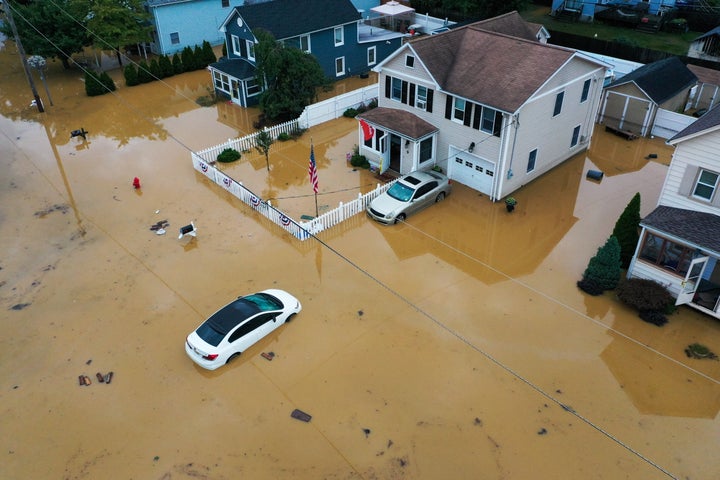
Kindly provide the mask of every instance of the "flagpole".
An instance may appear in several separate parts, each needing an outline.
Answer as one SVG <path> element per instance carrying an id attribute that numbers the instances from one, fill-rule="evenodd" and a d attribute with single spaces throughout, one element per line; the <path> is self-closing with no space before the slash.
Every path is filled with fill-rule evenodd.
<path id="1" fill-rule="evenodd" d="M 319 216 L 318 201 L 317 199 L 318 189 L 317 168 L 314 156 L 313 140 L 311 136 L 311 146 L 310 161 L 309 170 L 310 180 L 313 187 L 315 200 L 316 213 L 315 217 L 317 218 Z"/>

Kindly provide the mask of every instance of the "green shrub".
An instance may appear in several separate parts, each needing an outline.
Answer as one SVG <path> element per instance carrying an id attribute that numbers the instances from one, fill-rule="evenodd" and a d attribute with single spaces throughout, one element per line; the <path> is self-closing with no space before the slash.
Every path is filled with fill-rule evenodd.
<path id="1" fill-rule="evenodd" d="M 628 267 L 633 256 L 639 239 L 640 207 L 641 200 L 639 191 L 633 197 L 626 207 L 617 221 L 613 230 L 612 235 L 617 238 L 621 249 L 621 265 L 624 269 Z"/>
<path id="2" fill-rule="evenodd" d="M 196 61 L 194 53 L 192 47 L 186 46 L 181 53 L 181 57 L 182 63 L 184 67 L 184 71 L 188 72 L 192 71 L 196 69 Z"/>
<path id="3" fill-rule="evenodd" d="M 672 311 L 674 304 L 674 299 L 668 290 L 661 284 L 653 280 L 637 278 L 632 278 L 623 281 L 618 286 L 616 292 L 618 298 L 627 305 L 641 312 L 652 311 L 664 313 Z"/>
<path id="4" fill-rule="evenodd" d="M 231 148 L 227 148 L 220 153 L 217 157 L 217 161 L 224 163 L 229 163 L 237 160 L 241 158 L 241 153 L 236 150 Z"/>
<path id="5" fill-rule="evenodd" d="M 216 62 L 217 59 L 210 43 L 206 39 L 202 45 L 202 52 L 203 62 L 206 66 Z"/>
<path id="6" fill-rule="evenodd" d="M 139 83 L 147 83 L 152 82 L 153 78 L 150 72 L 149 66 L 145 60 L 141 60 L 138 64 L 138 79 Z"/>
<path id="7" fill-rule="evenodd" d="M 350 162 L 352 166 L 366 169 L 370 168 L 370 164 L 369 162 L 364 155 L 356 154 L 354 154 L 351 158 Z"/>
<path id="8" fill-rule="evenodd" d="M 153 58 L 150 63 L 149 68 L 150 72 L 154 78 L 155 79 L 161 79 L 164 77 L 163 72 L 161 68 L 157 59 Z"/>
<path id="9" fill-rule="evenodd" d="M 180 74 L 184 72 L 185 68 L 180 57 L 177 53 L 175 53 L 172 58 L 172 62 L 173 70 L 175 74 Z"/>
<path id="10" fill-rule="evenodd" d="M 102 72 L 99 78 L 99 79 L 102 84 L 104 88 L 104 93 L 112 92 L 116 90 L 116 86 L 114 82 L 110 76 L 106 72 Z"/>
<path id="11" fill-rule="evenodd" d="M 657 326 L 662 326 L 666 324 L 668 320 L 664 313 L 657 311 L 649 310 L 644 311 L 639 311 L 639 317 L 644 321 L 653 324 Z"/>
<path id="12" fill-rule="evenodd" d="M 134 86 L 139 84 L 138 75 L 137 69 L 134 64 L 128 64 L 124 69 L 124 75 L 126 86 Z"/>
<path id="13" fill-rule="evenodd" d="M 85 75 L 85 88 L 87 96 L 96 96 L 105 94 L 107 91 L 103 86 L 102 82 L 97 74 L 90 70 L 86 70 Z"/>
<path id="14" fill-rule="evenodd" d="M 357 116 L 359 112 L 358 111 L 357 109 L 353 108 L 348 108 L 343 114 L 344 117 L 353 118 Z"/>
<path id="15" fill-rule="evenodd" d="M 280 141 L 287 141 L 291 139 L 292 138 L 288 133 L 284 132 L 283 132 L 279 134 L 277 138 Z"/>
<path id="16" fill-rule="evenodd" d="M 583 280 L 591 280 L 604 290 L 612 290 L 617 286 L 621 276 L 620 257 L 620 246 L 616 237 L 610 236 L 604 245 L 598 249 L 596 255 L 592 257 L 582 277 Z"/>
<path id="17" fill-rule="evenodd" d="M 604 289 L 600 286 L 599 286 L 597 282 L 591 279 L 583 279 L 577 282 L 577 286 L 586 293 L 593 296 L 598 296 L 604 293 Z"/>
<path id="18" fill-rule="evenodd" d="M 162 72 L 162 78 L 173 76 L 175 74 L 171 60 L 165 55 L 161 55 L 158 62 Z"/>

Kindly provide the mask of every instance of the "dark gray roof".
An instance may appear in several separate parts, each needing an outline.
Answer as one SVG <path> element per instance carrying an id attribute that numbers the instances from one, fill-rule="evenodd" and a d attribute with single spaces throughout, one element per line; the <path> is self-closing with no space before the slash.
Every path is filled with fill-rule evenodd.
<path id="1" fill-rule="evenodd" d="M 247 59 L 229 59 L 225 58 L 217 62 L 210 64 L 210 67 L 214 68 L 235 78 L 241 80 L 250 78 L 255 76 L 256 67 L 251 64 Z"/>
<path id="2" fill-rule="evenodd" d="M 687 138 L 707 130 L 716 129 L 720 126 L 720 104 L 718 104 L 700 118 L 689 125 L 667 141 L 668 144 L 674 145 Z"/>
<path id="3" fill-rule="evenodd" d="M 187 2 L 193 0 L 147 0 L 148 5 L 151 7 L 160 6 L 177 3 L 182 3 Z"/>
<path id="4" fill-rule="evenodd" d="M 261 28 L 270 32 L 279 40 L 297 36 L 357 21 L 362 17 L 350 0 L 275 0 L 270 2 L 247 5 L 235 8 L 251 29 Z"/>
<path id="5" fill-rule="evenodd" d="M 391 130 L 413 139 L 419 139 L 438 130 L 438 128 L 412 113 L 402 110 L 382 107 L 378 107 L 359 114 L 357 117 Z"/>
<path id="6" fill-rule="evenodd" d="M 696 83 L 698 79 L 682 62 L 678 57 L 668 57 L 668 58 L 644 65 L 604 87 L 610 89 L 616 86 L 633 82 L 645 92 L 654 103 L 660 104 L 673 97 L 682 91 L 688 89 Z"/>
<path id="7" fill-rule="evenodd" d="M 705 249 L 711 250 L 716 253 L 720 253 L 720 216 L 708 213 L 665 206 L 659 206 L 641 221 L 641 225 L 669 234 Z"/>

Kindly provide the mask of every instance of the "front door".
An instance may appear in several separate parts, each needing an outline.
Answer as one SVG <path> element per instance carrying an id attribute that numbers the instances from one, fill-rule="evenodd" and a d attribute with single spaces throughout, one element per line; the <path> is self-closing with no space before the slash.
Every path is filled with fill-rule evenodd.
<path id="1" fill-rule="evenodd" d="M 676 301 L 676 305 L 680 305 L 690 303 L 693 299 L 708 261 L 709 257 L 705 256 L 706 257 L 700 257 L 692 260 L 685 278 L 681 285 L 682 289 Z"/>
<path id="2" fill-rule="evenodd" d="M 390 161 L 389 168 L 395 172 L 404 173 L 408 172 L 401 172 L 401 139 L 398 135 L 392 134 L 390 136 Z"/>
<path id="3" fill-rule="evenodd" d="M 231 79 L 231 85 L 232 99 L 237 101 L 240 97 L 240 82 L 236 79 Z"/>

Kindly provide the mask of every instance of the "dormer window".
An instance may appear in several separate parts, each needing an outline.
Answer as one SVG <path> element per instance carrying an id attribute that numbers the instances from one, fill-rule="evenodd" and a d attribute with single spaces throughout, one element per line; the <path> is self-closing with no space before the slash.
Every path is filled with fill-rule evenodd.
<path id="1" fill-rule="evenodd" d="M 405 63 L 406 67 L 410 68 L 414 68 L 414 56 L 410 55 L 406 55 L 405 59 Z"/>
<path id="2" fill-rule="evenodd" d="M 334 42 L 335 46 L 340 46 L 344 44 L 344 31 L 343 26 L 339 26 L 341 27 L 336 27 L 334 30 Z"/>
<path id="3" fill-rule="evenodd" d="M 254 42 L 249 40 L 246 40 L 247 52 L 247 56 L 249 60 L 254 61 L 255 59 L 255 51 Z"/>

